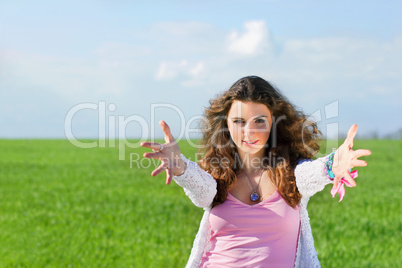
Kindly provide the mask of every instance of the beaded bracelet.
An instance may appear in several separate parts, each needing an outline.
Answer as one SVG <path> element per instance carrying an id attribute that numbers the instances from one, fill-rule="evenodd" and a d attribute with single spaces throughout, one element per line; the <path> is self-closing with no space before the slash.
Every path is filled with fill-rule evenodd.
<path id="1" fill-rule="evenodd" d="M 333 160 L 335 153 L 336 149 L 334 150 L 333 148 L 333 151 L 330 155 L 329 153 L 328 159 L 326 163 L 326 167 L 328 176 L 332 179 L 336 178 L 335 177 L 334 173 L 332 172 Z"/>

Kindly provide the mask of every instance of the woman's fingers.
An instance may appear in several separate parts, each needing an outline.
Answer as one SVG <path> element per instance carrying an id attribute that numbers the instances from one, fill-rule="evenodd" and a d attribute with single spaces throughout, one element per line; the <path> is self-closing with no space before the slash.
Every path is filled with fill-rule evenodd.
<path id="1" fill-rule="evenodd" d="M 166 122 L 162 120 L 162 121 L 159 122 L 160 125 L 165 135 L 165 142 L 168 143 L 173 143 L 175 140 L 172 135 L 170 129 L 170 128 Z"/>
<path id="2" fill-rule="evenodd" d="M 362 167 L 367 166 L 367 162 L 363 160 L 353 160 L 352 163 L 353 166 L 356 167 Z"/>
<path id="3" fill-rule="evenodd" d="M 340 176 L 335 176 L 334 179 L 334 183 L 333 183 L 335 188 L 337 189 L 339 184 L 339 182 L 341 178 Z"/>
<path id="4" fill-rule="evenodd" d="M 357 158 L 364 156 L 366 156 L 371 155 L 371 151 L 369 150 L 363 149 L 359 149 L 355 151 L 354 152 L 354 157 Z"/>
<path id="5" fill-rule="evenodd" d="M 150 148 L 150 149 L 158 151 L 159 150 L 163 147 L 162 146 L 160 143 L 154 142 L 142 142 L 141 145 L 143 147 Z"/>
<path id="6" fill-rule="evenodd" d="M 349 173 L 347 173 L 349 172 L 345 173 L 343 178 L 345 179 L 349 182 L 352 187 L 355 187 L 356 185 L 356 183 Z"/>
<path id="7" fill-rule="evenodd" d="M 350 183 L 351 187 L 355 187 L 356 186 L 356 182 L 355 181 L 351 176 L 349 173 L 350 172 L 346 172 L 341 175 L 336 175 L 334 179 L 334 187 L 337 189 L 341 179 L 345 179 Z"/>
<path id="8" fill-rule="evenodd" d="M 141 142 L 141 144 L 140 145 L 144 147 L 153 149 L 157 149 L 158 146 L 160 146 L 160 144 L 155 142 Z"/>
<path id="9" fill-rule="evenodd" d="M 173 174 L 171 170 L 169 169 L 167 169 L 166 172 L 166 185 L 169 185 L 172 180 L 173 176 Z"/>
<path id="10" fill-rule="evenodd" d="M 354 151 L 352 149 L 354 143 L 354 139 L 356 135 L 358 127 L 355 123 L 349 130 L 346 138 L 344 143 L 339 147 L 335 155 L 333 165 L 333 171 L 335 175 L 334 181 L 334 185 L 335 189 L 339 189 L 340 182 L 342 179 L 346 180 L 348 185 L 350 184 L 351 187 L 355 187 L 356 183 L 349 172 L 353 167 L 362 167 L 367 166 L 367 161 L 357 159 L 363 156 L 367 156 L 371 154 L 371 150 L 361 149 Z"/>
<path id="11" fill-rule="evenodd" d="M 157 151 L 158 152 L 147 152 L 143 154 L 143 157 L 157 159 L 159 159 L 163 157 L 163 154 L 162 153 Z"/>
<path id="12" fill-rule="evenodd" d="M 353 158 L 351 162 L 351 163 L 353 166 L 354 167 L 362 167 L 367 166 L 367 162 L 363 160 L 361 160 L 357 159 L 363 156 L 367 156 L 371 154 L 371 151 L 369 150 L 364 149 L 360 149 L 353 152 Z"/>
<path id="13" fill-rule="evenodd" d="M 152 176 L 156 176 L 158 175 L 167 169 L 167 165 L 166 162 L 162 162 L 160 166 L 151 173 Z"/>
<path id="14" fill-rule="evenodd" d="M 353 141 L 356 135 L 358 127 L 355 123 L 354 125 L 352 125 L 348 132 L 347 137 L 345 141 L 345 142 L 349 147 L 350 148 L 354 147 L 353 146 Z"/>
<path id="15" fill-rule="evenodd" d="M 180 155 L 180 150 L 174 138 L 171 133 L 170 127 L 168 125 L 165 121 L 161 120 L 159 123 L 165 135 L 165 144 L 161 144 L 156 142 L 142 142 L 141 146 L 154 150 L 154 152 L 147 152 L 142 155 L 147 158 L 159 159 L 163 162 L 151 173 L 152 176 L 156 176 L 165 171 L 166 173 L 166 184 L 170 184 L 173 178 L 173 170 L 178 169 L 173 161 L 172 157 L 175 155 Z"/>

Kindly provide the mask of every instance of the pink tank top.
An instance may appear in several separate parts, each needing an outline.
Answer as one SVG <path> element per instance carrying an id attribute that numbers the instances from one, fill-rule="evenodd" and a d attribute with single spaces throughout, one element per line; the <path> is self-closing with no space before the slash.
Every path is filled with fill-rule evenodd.
<path id="1" fill-rule="evenodd" d="M 238 200 L 229 193 L 226 202 L 214 207 L 210 212 L 209 222 L 210 226 L 210 238 L 211 246 L 209 251 L 204 254 L 200 267 L 294 267 L 300 223 L 300 209 L 298 205 L 295 210 L 287 204 L 277 189 L 272 195 L 265 200 L 255 205 L 248 205 Z"/>

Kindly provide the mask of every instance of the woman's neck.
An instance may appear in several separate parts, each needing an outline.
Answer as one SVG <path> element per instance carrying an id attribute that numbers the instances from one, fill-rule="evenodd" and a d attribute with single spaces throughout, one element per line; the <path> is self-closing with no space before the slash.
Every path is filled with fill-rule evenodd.
<path id="1" fill-rule="evenodd" d="M 263 162 L 264 152 L 262 149 L 261 151 L 254 154 L 239 152 L 239 156 L 241 161 L 241 169 L 248 174 L 252 174 L 258 170 L 262 170 L 260 169 L 263 168 Z"/>

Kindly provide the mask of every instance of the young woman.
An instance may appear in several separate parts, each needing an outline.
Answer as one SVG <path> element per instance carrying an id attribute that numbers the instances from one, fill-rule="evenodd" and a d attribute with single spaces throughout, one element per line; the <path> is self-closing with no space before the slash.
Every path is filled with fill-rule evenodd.
<path id="1" fill-rule="evenodd" d="M 354 187 L 355 172 L 350 173 L 352 168 L 358 166 L 367 166 L 366 162 L 357 158 L 371 154 L 369 150 L 352 150 L 353 142 L 357 129 L 356 125 L 352 126 L 344 143 L 329 156 L 312 160 L 319 147 L 319 132 L 316 125 L 308 121 L 303 113 L 297 110 L 282 94 L 266 81 L 259 77 L 252 76 L 240 79 L 227 91 L 210 101 L 210 107 L 205 110 L 205 120 L 201 128 L 203 132 L 203 159 L 197 164 L 187 159 L 180 153 L 180 149 L 172 136 L 168 125 L 162 120 L 160 124 L 165 134 L 165 144 L 143 141 L 142 146 L 153 149 L 153 152 L 145 153 L 144 157 L 160 159 L 163 163 L 150 174 L 155 176 L 166 170 L 168 185 L 173 178 L 183 189 L 195 205 L 206 209 L 186 267 L 320 267 L 315 248 L 306 206 L 310 197 L 330 183 L 334 183 L 333 193 L 338 192 L 342 195 L 343 184 Z"/>

